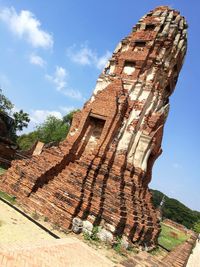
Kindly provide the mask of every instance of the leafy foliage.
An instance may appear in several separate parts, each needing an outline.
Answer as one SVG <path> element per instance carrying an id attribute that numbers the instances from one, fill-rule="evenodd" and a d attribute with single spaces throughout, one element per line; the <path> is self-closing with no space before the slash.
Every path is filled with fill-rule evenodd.
<path id="1" fill-rule="evenodd" d="M 40 142 L 41 141 L 45 143 L 48 143 L 56 141 L 58 142 L 62 140 L 66 137 L 66 133 L 68 132 L 69 128 L 69 126 L 63 122 L 64 121 L 53 116 L 49 116 L 44 123 L 37 127 L 37 131 Z"/>
<path id="2" fill-rule="evenodd" d="M 97 235 L 99 230 L 98 226 L 94 226 L 91 234 L 87 233 L 89 232 L 84 232 L 83 235 L 85 240 L 97 242 L 99 241 L 99 239 Z"/>
<path id="3" fill-rule="evenodd" d="M 17 136 L 17 131 L 22 131 L 26 127 L 27 127 L 30 120 L 29 115 L 21 110 L 18 112 L 13 112 L 14 105 L 3 93 L 2 89 L 0 89 L 0 112 L 10 116 L 11 113 L 14 120 L 14 125 L 12 125 L 12 131 L 10 134 L 11 139 L 17 143 L 22 150 L 29 150 L 38 139 L 46 144 L 52 142 L 59 142 L 65 139 L 71 125 L 73 116 L 78 110 L 71 111 L 71 112 L 63 117 L 63 119 L 59 119 L 53 116 L 49 116 L 44 123 L 36 127 L 36 130 L 28 134 L 24 134 L 18 137 Z"/>
<path id="4" fill-rule="evenodd" d="M 27 127 L 30 120 L 29 117 L 28 113 L 23 112 L 23 110 L 21 110 L 18 112 L 13 112 L 14 105 L 13 104 L 3 93 L 2 89 L 0 89 L 0 112 L 10 116 L 12 113 L 13 120 L 14 118 L 14 123 L 11 136 L 10 136 L 14 142 L 15 140 L 16 142 L 17 135 L 17 131 L 22 131 L 24 127 Z"/>
<path id="5" fill-rule="evenodd" d="M 122 243 L 122 239 L 121 238 L 117 236 L 116 238 L 116 242 L 114 243 L 113 248 L 116 252 L 117 253 L 121 255 L 124 255 L 124 250 L 121 243 Z"/>
<path id="6" fill-rule="evenodd" d="M 0 191 L 0 197 L 6 200 L 12 204 L 13 204 L 17 201 L 16 200 L 15 196 L 12 196 L 2 191 Z"/>
<path id="7" fill-rule="evenodd" d="M 97 235 L 99 231 L 99 227 L 98 226 L 94 226 L 92 232 L 91 239 L 95 241 L 99 241 L 99 239 Z"/>
<path id="8" fill-rule="evenodd" d="M 0 175 L 2 175 L 6 170 L 0 166 Z"/>
<path id="9" fill-rule="evenodd" d="M 3 112 L 7 114 L 14 108 L 14 106 L 10 100 L 3 94 L 2 89 L 0 89 L 0 112 Z"/>
<path id="10" fill-rule="evenodd" d="M 27 134 L 24 134 L 18 137 L 17 139 L 17 143 L 21 150 L 25 151 L 30 149 L 37 140 L 39 140 L 38 132 L 36 131 L 34 131 Z"/>
<path id="11" fill-rule="evenodd" d="M 73 117 L 75 113 L 79 111 L 79 109 L 75 109 L 77 110 L 74 110 L 68 113 L 68 114 L 63 117 L 63 122 L 65 123 L 70 127 L 71 126 Z"/>
<path id="12" fill-rule="evenodd" d="M 36 127 L 36 130 L 30 133 L 19 136 L 17 140 L 17 143 L 22 150 L 29 150 L 38 139 L 46 144 L 53 142 L 59 143 L 59 142 L 64 140 L 66 137 L 69 131 L 74 113 L 78 111 L 76 109 L 63 117 L 63 119 L 59 119 L 54 116 L 50 116 L 40 125 Z"/>
<path id="13" fill-rule="evenodd" d="M 29 116 L 28 113 L 23 112 L 23 110 L 18 111 L 20 112 L 14 112 L 13 115 L 14 121 L 14 125 L 15 131 L 22 131 L 24 127 L 27 127 L 29 122 L 30 122 Z"/>
<path id="14" fill-rule="evenodd" d="M 200 233 L 200 220 L 198 220 L 198 221 L 194 223 L 193 230 L 198 233 Z"/>
<path id="15" fill-rule="evenodd" d="M 165 201 L 162 210 L 163 217 L 166 218 L 170 219 L 176 222 L 181 224 L 190 229 L 193 228 L 195 222 L 197 222 L 200 218 L 200 212 L 191 210 L 183 204 L 177 200 L 169 197 L 165 196 Z M 155 208 L 158 208 L 162 199 L 164 195 L 163 193 L 157 190 L 151 190 L 152 194 L 152 201 Z"/>

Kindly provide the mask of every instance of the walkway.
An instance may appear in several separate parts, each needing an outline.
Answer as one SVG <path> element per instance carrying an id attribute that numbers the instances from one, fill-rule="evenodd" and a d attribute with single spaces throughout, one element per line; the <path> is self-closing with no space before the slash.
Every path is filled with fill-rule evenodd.
<path id="1" fill-rule="evenodd" d="M 191 254 L 188 262 L 186 267 L 199 267 L 200 265 L 200 243 L 197 242 L 195 248 L 193 249 L 193 253 Z"/>
<path id="2" fill-rule="evenodd" d="M 20 243 L 28 241 L 31 242 L 39 240 L 53 240 L 54 238 L 44 231 L 37 226 L 19 213 L 6 204 L 1 201 L 0 202 L 0 245 L 3 244 L 7 244 Z"/>
<path id="3" fill-rule="evenodd" d="M 96 251 L 79 240 L 75 238 L 66 238 L 64 239 L 55 239 L 52 241 L 42 241 L 20 245 L 4 246 L 0 246 L 0 266 L 3 267 L 50 267 L 54 266 L 59 267 L 98 267 L 113 267 L 116 265 L 114 263 L 102 256 L 97 253 Z"/>
<path id="4" fill-rule="evenodd" d="M 78 239 L 73 237 L 69 237 L 60 239 L 55 239 L 19 213 L 4 203 L 0 201 L 0 267 L 50 267 L 54 266 L 59 267 L 79 267 L 77 266 L 86 267 L 112 267 L 116 265 L 104 256 L 100 254 L 92 248 L 88 246 Z"/>

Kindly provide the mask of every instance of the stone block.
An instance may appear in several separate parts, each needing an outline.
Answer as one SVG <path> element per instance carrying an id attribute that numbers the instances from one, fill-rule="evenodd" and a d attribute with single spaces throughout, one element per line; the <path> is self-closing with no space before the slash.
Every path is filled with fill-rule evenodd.
<path id="1" fill-rule="evenodd" d="M 77 217 L 73 219 L 72 222 L 72 231 L 77 234 L 81 233 L 83 228 L 83 222 L 79 217 L 78 219 Z"/>
<path id="2" fill-rule="evenodd" d="M 85 233 L 90 235 L 91 236 L 92 235 L 93 225 L 92 223 L 86 220 L 87 221 L 83 221 L 83 227 L 82 231 Z"/>
<path id="3" fill-rule="evenodd" d="M 102 230 L 101 228 L 97 234 L 97 237 L 102 241 L 106 243 L 110 243 L 110 245 L 113 241 L 113 234 L 105 229 L 102 228 Z"/>

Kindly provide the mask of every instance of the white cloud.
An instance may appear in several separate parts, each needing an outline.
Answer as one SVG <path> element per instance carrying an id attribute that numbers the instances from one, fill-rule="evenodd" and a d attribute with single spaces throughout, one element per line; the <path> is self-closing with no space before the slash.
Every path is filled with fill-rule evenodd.
<path id="1" fill-rule="evenodd" d="M 75 50 L 75 46 L 73 46 L 67 49 L 67 54 L 68 56 L 72 61 L 81 65 L 91 65 L 94 60 L 96 59 L 96 55 L 91 49 L 86 46 L 82 46 L 80 50 L 76 51 Z"/>
<path id="2" fill-rule="evenodd" d="M 47 80 L 48 80 L 53 83 L 56 87 L 57 90 L 59 91 L 65 88 L 66 84 L 67 84 L 66 79 L 67 81 L 68 74 L 66 70 L 62 67 L 58 66 L 56 66 L 56 69 L 54 74 L 52 75 L 46 75 Z"/>
<path id="3" fill-rule="evenodd" d="M 43 60 L 43 58 L 37 55 L 33 54 L 31 54 L 29 58 L 31 64 L 41 66 L 39 67 L 44 67 L 46 64 L 45 60 Z"/>
<path id="4" fill-rule="evenodd" d="M 67 113 L 72 112 L 70 111 L 77 109 L 73 106 L 60 106 L 59 108 L 62 112 Z"/>
<path id="5" fill-rule="evenodd" d="M 80 49 L 77 50 L 75 45 L 72 46 L 67 49 L 67 55 L 70 59 L 72 61 L 75 63 L 82 65 L 92 65 L 99 69 L 102 69 L 105 65 L 108 60 L 111 56 L 111 52 L 109 51 L 105 51 L 107 52 L 103 55 L 99 57 L 95 51 L 94 51 L 85 44 L 83 45 L 81 45 Z"/>
<path id="6" fill-rule="evenodd" d="M 30 121 L 27 128 L 24 128 L 22 132 L 19 132 L 19 134 L 25 134 L 34 131 L 36 126 L 41 124 L 42 123 L 46 120 L 48 116 L 54 116 L 59 119 L 62 119 L 64 115 L 68 114 L 71 111 L 76 109 L 75 107 L 71 106 L 62 106 L 58 108 L 60 109 L 58 110 L 44 110 L 40 109 L 36 110 L 32 110 L 29 112 L 30 116 Z M 16 107 L 16 111 L 20 111 L 17 109 Z"/>
<path id="7" fill-rule="evenodd" d="M 62 119 L 62 115 L 61 112 L 57 111 L 41 110 L 32 110 L 31 113 L 30 118 L 32 123 L 39 124 L 45 121 L 47 117 L 51 115 L 51 116 L 55 116 L 57 118 Z"/>
<path id="8" fill-rule="evenodd" d="M 16 11 L 13 7 L 9 8 L 3 8 L 0 12 L 0 20 L 2 20 L 17 37 L 23 38 L 27 41 L 34 47 L 36 47 L 49 48 L 53 46 L 53 39 L 52 35 L 45 31 L 41 29 L 41 22 L 37 19 L 33 13 L 27 10 L 21 10 L 18 14 Z"/>
<path id="9" fill-rule="evenodd" d="M 62 119 L 63 116 L 62 116 L 61 112 L 54 110 L 32 110 L 29 112 L 30 116 L 30 121 L 27 128 L 24 128 L 22 132 L 18 133 L 21 134 L 26 134 L 30 132 L 34 131 L 36 126 L 44 122 L 48 116 L 55 116 L 57 118 Z"/>
<path id="10" fill-rule="evenodd" d="M 55 70 L 54 74 L 45 76 L 47 80 L 54 84 L 57 90 L 61 92 L 65 95 L 78 100 L 82 99 L 82 97 L 81 93 L 77 90 L 75 90 L 69 87 L 67 83 L 67 80 L 69 76 L 68 73 L 65 68 L 58 66 L 56 66 L 56 70 Z"/>
<path id="11" fill-rule="evenodd" d="M 105 66 L 108 60 L 111 56 L 112 55 L 110 51 L 106 51 L 106 53 L 102 56 L 97 59 L 96 64 L 96 65 L 98 69 L 103 69 Z"/>

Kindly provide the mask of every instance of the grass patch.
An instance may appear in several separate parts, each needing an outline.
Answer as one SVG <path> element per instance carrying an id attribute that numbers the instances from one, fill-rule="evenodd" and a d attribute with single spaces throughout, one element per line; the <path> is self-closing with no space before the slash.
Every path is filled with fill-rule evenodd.
<path id="1" fill-rule="evenodd" d="M 126 256 L 127 254 L 127 252 L 125 248 L 123 248 L 122 243 L 122 239 L 118 237 L 117 236 L 116 241 L 113 246 L 113 248 L 117 254 L 119 254 L 123 256 Z"/>
<path id="2" fill-rule="evenodd" d="M 163 250 L 161 247 L 157 247 L 148 253 L 152 254 L 150 255 L 156 256 L 161 254 Z"/>
<path id="3" fill-rule="evenodd" d="M 156 248 L 149 252 L 149 253 L 158 259 L 161 260 L 168 255 L 168 252 L 164 249 L 158 246 Z"/>
<path id="4" fill-rule="evenodd" d="M 97 234 L 99 230 L 98 226 L 94 226 L 92 231 L 91 235 L 88 233 L 87 232 L 83 233 L 84 239 L 88 241 L 94 242 L 98 242 L 100 241 L 97 235 Z"/>
<path id="5" fill-rule="evenodd" d="M 158 239 L 158 244 L 167 249 L 167 250 L 171 250 L 180 244 L 184 242 L 188 239 L 189 236 L 183 232 L 174 228 L 171 227 L 164 224 L 161 224 L 161 232 Z"/>
<path id="6" fill-rule="evenodd" d="M 5 174 L 6 169 L 5 169 L 1 167 L 0 168 L 0 174 L 1 176 L 4 172 Z"/>
<path id="7" fill-rule="evenodd" d="M 6 200 L 12 204 L 14 204 L 16 201 L 16 197 L 12 196 L 11 196 L 8 194 L 4 192 L 0 191 L 0 197 L 1 197 Z"/>

